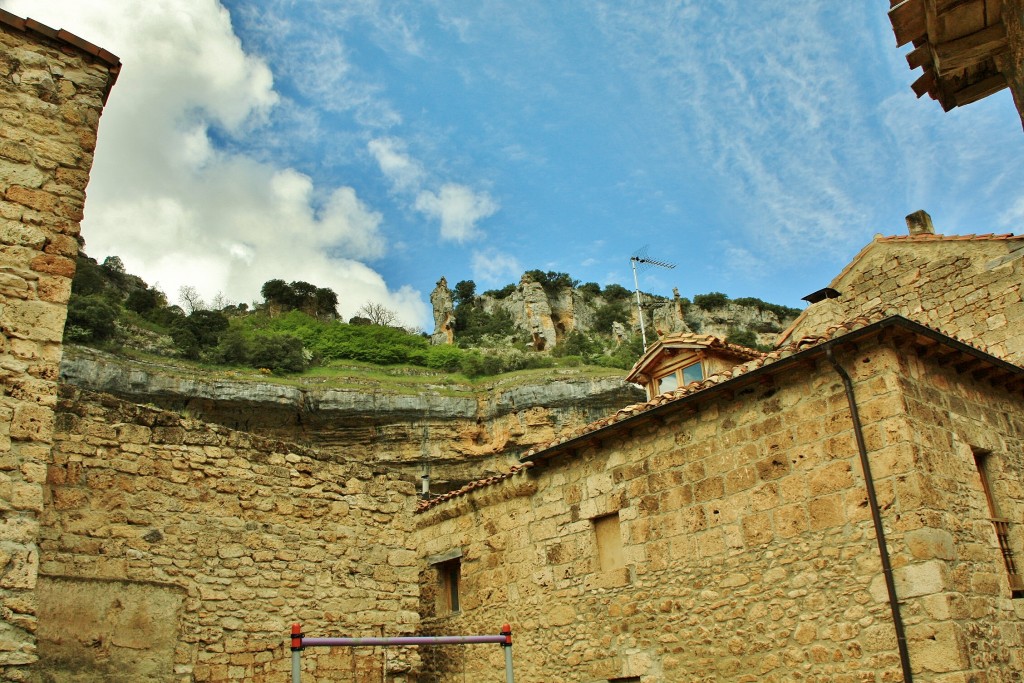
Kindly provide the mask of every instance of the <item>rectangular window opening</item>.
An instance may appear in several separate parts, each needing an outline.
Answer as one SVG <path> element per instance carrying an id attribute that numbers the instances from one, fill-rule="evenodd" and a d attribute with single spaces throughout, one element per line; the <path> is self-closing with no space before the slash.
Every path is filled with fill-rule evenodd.
<path id="1" fill-rule="evenodd" d="M 623 551 L 623 546 L 618 512 L 593 519 L 594 530 L 596 540 L 599 570 L 604 571 L 621 568 L 625 566 Z"/>
<path id="2" fill-rule="evenodd" d="M 439 578 L 438 614 L 452 614 L 460 612 L 460 601 L 461 561 L 459 557 L 435 564 Z"/>
<path id="3" fill-rule="evenodd" d="M 1010 520 L 1001 515 L 992 484 L 996 462 L 992 455 L 989 451 L 973 449 L 976 466 L 989 511 L 989 516 L 994 528 L 1008 578 L 1013 598 L 1024 598 L 1024 577 L 1020 572 L 1016 558 L 1010 544 Z"/>
<path id="4" fill-rule="evenodd" d="M 702 366 L 700 362 L 684 367 L 682 371 L 683 377 L 683 387 L 693 382 L 698 382 L 704 380 Z"/>

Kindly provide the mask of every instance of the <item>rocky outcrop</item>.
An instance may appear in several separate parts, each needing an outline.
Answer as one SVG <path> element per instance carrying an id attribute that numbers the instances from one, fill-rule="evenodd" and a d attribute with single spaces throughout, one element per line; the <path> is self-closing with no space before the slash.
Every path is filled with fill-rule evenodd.
<path id="1" fill-rule="evenodd" d="M 446 278 L 441 277 L 430 296 L 435 324 L 435 328 L 430 340 L 434 345 L 442 344 L 454 344 L 455 319 L 454 314 L 453 294 L 447 286 Z"/>
<path id="2" fill-rule="evenodd" d="M 61 381 L 92 391 L 106 393 L 137 403 L 148 404 L 235 429 L 316 447 L 324 458 L 339 460 L 353 459 L 384 470 L 400 470 L 407 480 L 418 480 L 427 467 L 438 491 L 507 469 L 523 451 L 552 439 L 563 430 L 583 425 L 644 398 L 643 391 L 614 375 L 598 378 L 583 377 L 571 370 L 557 371 L 541 384 L 523 384 L 521 379 L 497 378 L 487 384 L 440 384 L 412 392 L 372 383 L 342 388 L 318 385 L 316 381 L 295 385 L 238 378 L 215 378 L 186 374 L 181 367 L 121 359 L 92 349 L 69 347 L 61 366 Z"/>
<path id="3" fill-rule="evenodd" d="M 539 351 L 552 350 L 571 332 L 610 334 L 618 341 L 624 341 L 628 333 L 640 333 L 640 323 L 634 298 L 609 301 L 601 295 L 588 294 L 567 285 L 552 292 L 525 274 L 516 288 L 500 298 L 485 294 L 477 297 L 485 312 L 492 314 L 499 310 L 508 313 L 518 328 L 529 334 L 533 349 Z M 645 315 L 644 323 L 648 341 L 656 339 L 658 335 L 683 332 L 709 334 L 725 339 L 740 331 L 750 331 L 757 345 L 771 346 L 777 333 L 794 320 L 798 311 L 790 310 L 789 315 L 779 314 L 785 307 L 749 304 L 753 299 L 730 301 L 715 309 L 704 309 L 681 297 L 675 288 L 671 299 L 642 293 Z M 435 330 L 432 339 L 433 343 L 454 343 L 455 312 L 451 305 L 452 295 L 443 276 L 431 295 L 434 311 Z M 616 322 L 611 330 L 596 330 L 599 309 L 610 304 L 621 306 L 629 317 L 629 325 L 623 326 Z"/>

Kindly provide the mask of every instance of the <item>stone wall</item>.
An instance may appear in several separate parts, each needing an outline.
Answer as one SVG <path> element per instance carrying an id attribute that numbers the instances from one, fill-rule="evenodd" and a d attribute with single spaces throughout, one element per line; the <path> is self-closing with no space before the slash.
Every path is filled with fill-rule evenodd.
<path id="1" fill-rule="evenodd" d="M 411 536 L 414 487 L 357 465 L 322 462 L 301 447 L 268 440 L 101 395 L 89 394 L 65 385 L 61 389 L 52 461 L 47 474 L 40 549 L 40 603 L 46 607 L 46 623 L 40 623 L 38 676 L 78 674 L 78 681 L 144 680 L 251 681 L 286 680 L 291 664 L 285 637 L 292 622 L 300 622 L 307 636 L 406 636 L 418 630 L 418 569 Z M 406 681 L 419 664 L 414 651 L 380 650 L 305 650 L 303 680 Z"/>
<path id="2" fill-rule="evenodd" d="M 44 505 L 43 484 L 50 449 L 62 333 L 78 247 L 77 239 L 99 119 L 106 94 L 116 75 L 118 59 L 80 40 L 19 19 L 0 9 L 0 332 L 0 375 L 3 387 L 0 403 L 0 679 L 15 680 L 22 676 L 17 667 L 35 661 L 36 602 L 38 517 Z"/>
<path id="3" fill-rule="evenodd" d="M 643 683 L 667 681 L 899 680 L 897 647 L 846 398 L 837 373 L 823 362 L 733 393 L 720 392 L 624 433 L 603 435 L 599 443 L 536 465 L 504 482 L 432 507 L 418 516 L 424 628 L 442 632 L 491 632 L 505 620 L 513 625 L 517 675 L 525 680 L 602 681 L 635 676 Z M 994 536 L 988 530 L 979 480 L 970 476 L 962 448 L 952 448 L 934 410 L 952 408 L 974 432 L 988 432 L 982 444 L 1020 464 L 1024 431 L 1020 399 L 920 361 L 905 359 L 903 351 L 866 343 L 854 355 L 836 354 L 854 379 L 909 639 L 915 680 L 965 683 L 969 680 L 1009 681 L 1020 672 L 1023 608 L 1011 599 Z M 450 650 L 429 654 L 429 681 L 483 680 L 500 672 L 500 652 Z M 428 559 L 461 550 L 461 612 L 450 614 L 431 589 L 441 579 Z M 597 548 L 596 520 L 604 532 L 616 515 L 621 531 L 620 563 Z M 1024 486 L 1021 470 L 1008 467 L 1000 490 L 1019 499 Z M 920 420 L 932 420 L 931 430 L 918 430 Z M 932 485 L 949 493 L 930 495 Z M 916 406 L 908 418 L 905 400 Z"/>
<path id="4" fill-rule="evenodd" d="M 876 238 L 830 286 L 839 291 L 839 297 L 812 303 L 783 336 L 788 342 L 800 339 L 802 335 L 819 333 L 830 325 L 838 325 L 874 307 L 883 306 L 894 310 L 911 319 L 939 329 L 948 334 L 985 348 L 992 354 L 1018 364 L 1024 363 L 1024 302 L 1021 297 L 1024 278 L 1024 235 L 1007 239 L 987 239 L 926 236 L 921 238 Z"/>

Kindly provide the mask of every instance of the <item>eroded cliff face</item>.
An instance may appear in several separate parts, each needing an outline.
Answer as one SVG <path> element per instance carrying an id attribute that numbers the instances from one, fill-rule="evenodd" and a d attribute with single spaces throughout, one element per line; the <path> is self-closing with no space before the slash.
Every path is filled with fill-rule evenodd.
<path id="1" fill-rule="evenodd" d="M 569 285 L 550 292 L 525 274 L 517 287 L 501 298 L 483 294 L 477 297 L 487 313 L 506 312 L 520 330 L 529 333 L 533 350 L 541 351 L 554 349 L 572 332 L 612 334 L 620 341 L 628 332 L 639 333 L 640 325 L 634 299 L 615 299 L 610 302 L 600 295 L 587 295 Z M 706 310 L 680 297 L 677 289 L 672 299 L 644 294 L 646 311 L 644 321 L 648 339 L 653 340 L 660 334 L 683 333 L 710 334 L 724 339 L 739 331 L 749 330 L 758 345 L 771 346 L 777 334 L 796 318 L 796 310 L 787 318 L 770 309 L 731 301 L 713 310 Z M 455 312 L 446 280 L 442 276 L 431 296 L 434 312 L 435 330 L 431 340 L 435 344 L 454 344 Z M 597 328 L 597 310 L 610 303 L 622 306 L 629 319 L 629 326 L 621 326 L 621 331 Z"/>
<path id="2" fill-rule="evenodd" d="M 299 385 L 185 374 L 181 368 L 121 359 L 95 350 L 69 347 L 61 365 L 61 381 L 92 391 L 107 393 L 136 403 L 150 404 L 224 426 L 315 447 L 324 458 L 362 462 L 384 470 L 399 470 L 407 480 L 419 480 L 428 465 L 434 492 L 443 491 L 469 481 L 506 470 L 522 452 L 554 438 L 564 430 L 580 426 L 644 398 L 643 391 L 615 376 L 596 378 L 557 372 L 540 384 L 523 384 L 521 379 L 498 378 L 485 384 L 451 384 L 430 386 L 406 393 L 374 383 L 342 387 L 319 385 L 313 381 Z"/>

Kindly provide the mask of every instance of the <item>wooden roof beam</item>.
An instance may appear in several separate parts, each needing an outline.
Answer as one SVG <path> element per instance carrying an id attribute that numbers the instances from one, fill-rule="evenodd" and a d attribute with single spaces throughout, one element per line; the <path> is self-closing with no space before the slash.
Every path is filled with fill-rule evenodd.
<path id="1" fill-rule="evenodd" d="M 891 8 L 888 14 L 891 22 L 898 47 L 926 35 L 927 31 L 925 7 L 924 0 L 904 0 Z"/>
<path id="2" fill-rule="evenodd" d="M 932 62 L 932 58 L 931 47 L 929 43 L 925 41 L 910 52 L 906 56 L 909 67 L 913 69 L 924 66 Z"/>
<path id="3" fill-rule="evenodd" d="M 926 94 L 935 92 L 936 84 L 935 72 L 927 68 L 924 72 L 911 86 L 918 99 Z"/>
<path id="4" fill-rule="evenodd" d="M 935 67 L 940 77 L 975 65 L 1008 49 L 1008 43 L 1004 24 L 1000 22 L 964 37 L 934 45 Z"/>
<path id="5" fill-rule="evenodd" d="M 1005 76 L 1000 73 L 985 79 L 958 91 L 953 94 L 956 106 L 962 106 L 974 102 L 990 95 L 1008 86 Z"/>

